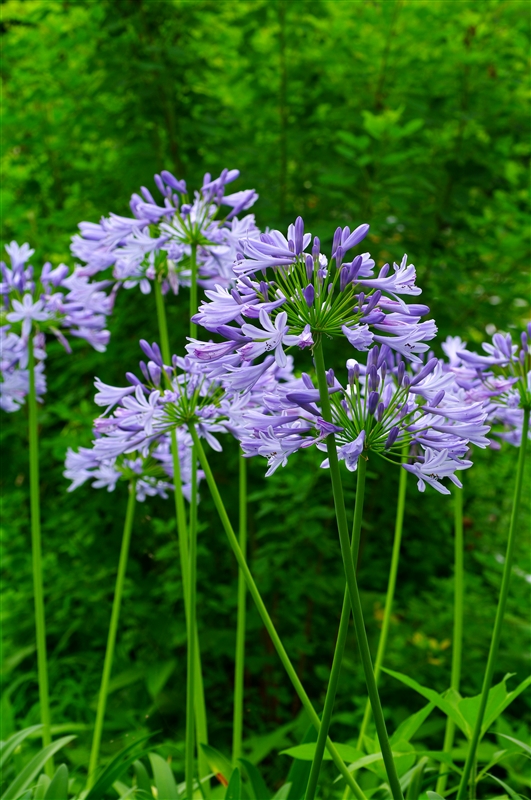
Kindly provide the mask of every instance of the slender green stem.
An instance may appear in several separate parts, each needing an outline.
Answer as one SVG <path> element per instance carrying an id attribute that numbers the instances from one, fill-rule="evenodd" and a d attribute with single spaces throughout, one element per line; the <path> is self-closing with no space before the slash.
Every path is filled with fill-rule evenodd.
<path id="1" fill-rule="evenodd" d="M 463 490 L 456 488 L 454 492 L 454 620 L 452 650 L 451 688 L 459 692 L 462 658 L 463 622 L 464 580 L 464 567 L 463 558 L 464 552 L 463 529 Z M 443 749 L 444 753 L 450 754 L 453 748 L 455 729 L 455 723 L 451 718 L 447 717 Z M 436 792 L 442 795 L 446 788 L 448 773 L 448 766 L 441 762 L 439 779 L 436 788 Z"/>
<path id="2" fill-rule="evenodd" d="M 126 571 L 133 523 L 136 495 L 135 485 L 131 483 L 128 488 L 129 492 L 124 526 L 110 622 L 101 683 L 98 701 L 97 711 L 88 771 L 87 789 L 91 788 L 95 782 L 108 693 L 109 684 L 112 671 L 113 659 Z"/>
<path id="3" fill-rule="evenodd" d="M 189 597 L 187 667 L 187 701 L 186 724 L 186 750 L 185 769 L 186 791 L 187 800 L 191 800 L 193 796 L 194 766 L 194 687 L 196 628 L 196 560 L 197 538 L 197 470 L 193 461 L 191 480 L 191 497 L 189 535 Z"/>
<path id="4" fill-rule="evenodd" d="M 197 335 L 197 325 L 191 321 L 192 316 L 196 314 L 198 309 L 197 292 L 197 244 L 191 244 L 191 275 L 190 298 L 190 337 L 195 338 Z"/>
<path id="5" fill-rule="evenodd" d="M 356 632 L 368 691 L 379 741 L 392 795 L 395 800 L 404 800 L 393 758 L 375 678 L 373 670 L 353 560 L 350 548 L 346 514 L 335 437 L 331 434 L 326 437 L 329 464 L 341 550 Z M 332 421 L 331 409 L 322 345 L 322 338 L 319 336 L 314 347 L 314 354 L 323 418 L 327 421 Z"/>
<path id="6" fill-rule="evenodd" d="M 232 527 L 200 440 L 194 426 L 190 424 L 189 429 L 215 505 L 220 519 L 239 566 L 242 571 L 250 594 L 255 604 L 273 644 L 286 671 L 315 729 L 319 731 L 321 723 L 305 690 L 288 656 L 266 608 L 253 578 Z M 355 796 L 360 800 L 366 800 L 364 793 L 353 779 L 332 741 L 328 737 L 327 742 L 327 748 L 335 765 L 350 786 Z"/>
<path id="7" fill-rule="evenodd" d="M 42 569 L 42 558 L 40 516 L 39 444 L 38 436 L 37 401 L 35 379 L 35 361 L 32 330 L 28 338 L 28 363 L 29 385 L 28 403 L 30 482 L 31 531 L 32 547 L 32 561 L 36 634 L 39 695 L 43 745 L 47 747 L 51 742 L 51 725 L 49 699 L 44 600 Z M 51 778 L 54 773 L 53 759 L 49 758 L 45 766 L 46 774 Z"/>
<path id="8" fill-rule="evenodd" d="M 470 742 L 464 767 L 457 795 L 457 800 L 464 800 L 469 780 L 476 757 L 476 752 L 481 736 L 483 721 L 489 693 L 491 687 L 502 629 L 511 576 L 516 534 L 516 527 L 521 496 L 525 464 L 525 455 L 528 436 L 530 411 L 528 407 L 524 411 L 521 440 L 511 518 L 500 593 L 492 637 L 483 684 L 478 712 L 472 737 Z"/>
<path id="9" fill-rule="evenodd" d="M 189 557 L 188 536 L 185 505 L 182 489 L 176 430 L 172 430 L 170 435 L 173 470 L 174 496 L 178 535 L 180 559 L 186 619 L 188 624 L 189 602 Z M 195 629 L 195 664 L 196 668 L 194 684 L 195 724 L 200 778 L 204 777 L 210 773 L 210 768 L 201 748 L 200 744 L 208 744 L 208 735 L 206 709 L 202 676 L 201 658 L 197 628 L 196 624 Z M 171 358 L 165 309 L 160 282 L 155 280 L 155 296 L 162 357 L 165 364 L 171 364 Z M 204 782 L 202 786 L 204 793 L 208 796 L 210 792 L 209 782 Z"/>
<path id="10" fill-rule="evenodd" d="M 235 663 L 234 691 L 233 730 L 233 743 L 232 754 L 233 764 L 237 764 L 237 759 L 241 756 L 242 748 L 244 677 L 245 643 L 246 617 L 246 589 L 245 578 L 241 569 L 239 569 L 238 578 L 237 625 Z M 247 461 L 240 453 L 239 462 L 239 545 L 245 559 L 246 557 L 247 531 Z"/>
<path id="11" fill-rule="evenodd" d="M 399 486 L 394 535 L 393 547 L 383 619 L 374 668 L 375 680 L 378 682 L 386 649 L 394 599 L 399 562 L 405 507 L 408 471 L 401 468 L 399 478 Z M 371 702 L 367 701 L 357 744 L 357 749 L 363 749 L 363 742 L 371 714 Z M 406 463 L 408 452 L 408 446 L 404 446 L 402 453 L 402 463 Z"/>
<path id="12" fill-rule="evenodd" d="M 317 743 L 305 796 L 305 800 L 310 800 L 314 799 L 333 709 L 348 630 L 350 618 L 350 605 L 348 587 L 345 588 L 340 624 L 332 666 Z M 351 550 L 354 563 L 357 562 L 359 546 L 365 489 L 366 469 L 366 462 L 364 458 L 360 458 L 358 463 L 356 496 L 353 529 L 351 541 Z"/>

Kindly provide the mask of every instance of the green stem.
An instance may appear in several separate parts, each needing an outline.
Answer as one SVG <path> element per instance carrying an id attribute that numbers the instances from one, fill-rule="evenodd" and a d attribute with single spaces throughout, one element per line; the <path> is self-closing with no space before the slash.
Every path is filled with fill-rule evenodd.
<path id="1" fill-rule="evenodd" d="M 205 477 L 220 519 L 239 566 L 242 571 L 249 591 L 273 644 L 303 706 L 307 712 L 314 727 L 319 731 L 321 723 L 284 648 L 255 583 L 232 527 L 200 440 L 193 424 L 189 427 Z M 355 796 L 360 800 L 366 800 L 364 793 L 353 779 L 348 769 L 342 760 L 334 744 L 327 738 L 327 748 L 335 765 L 350 786 Z"/>
<path id="2" fill-rule="evenodd" d="M 402 468 L 400 469 L 398 498 L 395 522 L 394 539 L 383 620 L 374 668 L 375 679 L 378 684 L 382 665 L 385 654 L 392 611 L 399 563 L 401 542 L 405 509 L 407 482 L 408 471 Z M 367 701 L 357 744 L 357 749 L 363 749 L 363 742 L 371 714 L 371 704 Z M 404 446 L 402 453 L 402 464 L 407 461 L 409 446 Z"/>
<path id="3" fill-rule="evenodd" d="M 456 488 L 454 492 L 454 621 L 452 649 L 451 688 L 459 692 L 462 658 L 463 621 L 464 575 L 463 553 L 464 549 L 463 530 L 463 490 Z M 447 717 L 443 749 L 444 753 L 450 754 L 453 748 L 455 729 L 455 723 L 451 718 Z M 439 779 L 436 788 L 436 792 L 442 795 L 446 788 L 448 773 L 448 766 L 441 762 Z"/>
<path id="4" fill-rule="evenodd" d="M 192 463 L 190 520 L 189 531 L 189 599 L 188 628 L 187 637 L 188 641 L 187 656 L 187 701 L 186 724 L 186 749 L 185 768 L 186 796 L 188 800 L 193 799 L 194 763 L 194 689 L 196 626 L 196 560 L 197 538 L 197 471 L 194 459 Z"/>
<path id="5" fill-rule="evenodd" d="M 243 713 L 245 642 L 246 618 L 246 589 L 245 578 L 241 569 L 238 573 L 237 629 L 236 640 L 234 691 L 233 730 L 233 745 L 232 754 L 233 764 L 237 764 L 237 759 L 241 756 L 242 748 Z M 240 454 L 239 461 L 239 545 L 244 558 L 246 558 L 247 530 L 247 460 Z"/>
<path id="6" fill-rule="evenodd" d="M 29 385 L 28 404 L 30 479 L 30 492 L 32 559 L 38 672 L 39 695 L 43 745 L 47 747 L 51 742 L 51 729 L 48 678 L 43 582 L 42 571 L 42 558 L 40 516 L 39 444 L 38 436 L 37 401 L 35 379 L 35 361 L 33 339 L 33 331 L 31 331 L 28 340 L 28 365 Z M 49 758 L 45 765 L 46 774 L 51 778 L 54 773 L 53 759 Z"/>
<path id="7" fill-rule="evenodd" d="M 511 518 L 499 600 L 484 679 L 478 712 L 472 737 L 470 743 L 457 795 L 457 800 L 464 800 L 471 772 L 475 761 L 478 744 L 481 737 L 481 732 L 489 691 L 491 687 L 503 623 L 510 582 L 516 536 L 516 528 L 522 488 L 525 464 L 525 456 L 529 427 L 529 408 L 525 408 L 524 413 L 521 440 Z"/>
<path id="8" fill-rule="evenodd" d="M 113 659 L 126 571 L 133 523 L 136 495 L 135 485 L 131 483 L 128 488 L 129 493 L 124 526 L 114 595 L 102 676 L 98 701 L 97 711 L 88 771 L 87 789 L 91 788 L 95 782 L 108 693 L 108 689 L 112 670 Z"/>
<path id="9" fill-rule="evenodd" d="M 180 559 L 186 619 L 188 626 L 189 600 L 189 565 L 188 536 L 185 505 L 182 489 L 176 430 L 172 430 L 170 435 L 173 470 L 174 496 L 178 535 Z M 196 624 L 195 629 L 195 664 L 196 670 L 194 683 L 195 723 L 197 742 L 199 769 L 199 774 L 202 779 L 210 773 L 210 768 L 201 748 L 200 744 L 208 744 L 208 735 L 206 709 L 202 676 L 201 658 L 197 628 Z M 171 354 L 169 344 L 168 332 L 164 302 L 160 282 L 155 280 L 155 296 L 162 357 L 165 364 L 171 364 Z M 210 792 L 208 782 L 203 782 L 202 787 L 207 797 Z"/>
<path id="10" fill-rule="evenodd" d="M 329 464 L 341 550 L 356 632 L 368 691 L 383 759 L 387 774 L 393 800 L 404 800 L 393 758 L 375 678 L 373 670 L 353 560 L 350 547 L 346 514 L 335 437 L 332 433 L 326 439 Z M 332 422 L 331 408 L 326 375 L 321 337 L 319 337 L 314 347 L 314 354 L 323 418 L 327 421 Z"/>
<path id="11" fill-rule="evenodd" d="M 327 737 L 332 715 L 350 619 L 350 607 L 348 587 L 345 588 L 340 624 L 329 683 L 325 701 L 321 724 L 305 797 L 305 800 L 313 800 L 316 790 Z M 365 489 L 366 469 L 366 462 L 364 458 L 358 460 L 357 485 L 351 548 L 353 562 L 357 562 L 359 546 Z"/>
<path id="12" fill-rule="evenodd" d="M 196 314 L 198 310 L 197 293 L 197 244 L 191 244 L 191 272 L 190 301 L 190 337 L 196 338 L 197 334 L 197 325 L 191 321 L 192 316 Z"/>

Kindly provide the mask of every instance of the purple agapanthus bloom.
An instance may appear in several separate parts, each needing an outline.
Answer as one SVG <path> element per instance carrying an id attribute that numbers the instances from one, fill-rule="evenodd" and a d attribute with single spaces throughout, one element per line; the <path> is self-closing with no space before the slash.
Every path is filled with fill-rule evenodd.
<path id="1" fill-rule="evenodd" d="M 467 344 L 457 337 L 449 337 L 443 345 L 448 361 L 447 370 L 454 375 L 458 394 L 462 402 L 473 404 L 479 402 L 484 402 L 488 415 L 488 421 L 491 426 L 491 447 L 498 448 L 500 439 L 517 446 L 521 443 L 522 429 L 525 414 L 529 414 L 531 407 L 531 324 L 521 334 L 519 343 L 515 344 L 510 334 L 495 333 L 491 343 L 483 343 L 482 348 L 486 355 L 481 355 L 468 350 Z"/>
<path id="2" fill-rule="evenodd" d="M 141 195 L 135 193 L 131 199 L 132 218 L 112 214 L 98 223 L 83 222 L 79 224 L 80 232 L 72 239 L 72 253 L 85 264 L 82 271 L 89 276 L 111 267 L 116 286 L 131 288 L 138 286 L 143 293 L 150 293 L 153 280 L 161 281 L 163 294 L 170 290 L 177 294 L 180 285 L 191 286 L 191 254 L 194 247 L 197 263 L 199 284 L 206 287 L 218 284 L 229 286 L 235 281 L 232 266 L 236 258 L 238 242 L 242 237 L 251 240 L 259 235 L 253 214 L 239 216 L 253 205 L 258 196 L 253 189 L 225 195 L 226 187 L 240 176 L 238 170 L 225 170 L 214 180 L 206 173 L 201 189 L 189 197 L 185 181 L 178 180 L 166 170 L 155 176 L 155 184 L 162 198 L 162 205 L 158 204 L 149 190 L 142 186 Z"/>
<path id="3" fill-rule="evenodd" d="M 410 361 L 420 363 L 437 331 L 434 321 L 420 321 L 429 310 L 426 306 L 405 303 L 403 297 L 421 294 L 415 283 L 415 266 L 409 265 L 406 257 L 391 272 L 388 264 L 375 276 L 373 271 L 375 264 L 369 253 L 358 254 L 348 261 L 347 256 L 366 236 L 369 226 L 361 225 L 351 232 L 349 227 L 336 229 L 330 259 L 322 253 L 319 239 L 305 232 L 303 220 L 299 217 L 289 228 L 286 236 L 275 229 L 256 238 L 242 237 L 239 243 L 239 254 L 233 270 L 239 279 L 230 291 L 220 285 L 206 292 L 206 297 L 192 321 L 219 335 L 227 342 L 227 349 L 219 349 L 220 368 L 228 357 L 227 371 L 247 370 L 250 362 L 256 362 L 273 350 L 278 364 L 285 364 L 285 347 L 313 347 L 320 337 L 345 337 L 357 351 L 366 351 L 375 343 L 388 346 Z M 192 358 L 214 360 L 217 354 L 213 346 L 207 354 L 200 343 L 192 340 L 187 349 Z"/>
<path id="4" fill-rule="evenodd" d="M 29 391 L 28 358 L 28 342 L 32 342 L 36 362 L 35 375 L 37 396 L 41 398 L 46 389 L 44 367 L 46 334 L 53 334 L 70 353 L 71 349 L 67 336 L 85 339 L 100 353 L 106 349 L 110 336 L 105 327 L 106 318 L 112 311 L 112 300 L 105 291 L 109 284 L 105 281 L 95 282 L 62 264 L 54 269 L 48 262 L 42 268 L 40 275 L 36 275 L 32 266 L 27 263 L 34 251 L 26 244 L 20 246 L 14 241 L 5 247 L 11 261 L 11 268 L 0 262 L 1 277 L 0 344 L 2 353 L 0 361 L 0 408 L 6 411 L 16 411 L 22 404 Z"/>
<path id="5" fill-rule="evenodd" d="M 109 491 L 114 491 L 119 480 L 134 484 L 137 500 L 143 502 L 147 497 L 158 496 L 166 499 L 169 492 L 173 491 L 173 464 L 169 436 L 162 435 L 147 452 L 142 455 L 134 452 L 111 458 L 102 458 L 94 448 L 80 448 L 76 451 L 69 448 L 66 456 L 64 476 L 72 482 L 67 491 L 72 491 L 90 480 L 92 488 L 105 488 Z M 191 489 L 192 453 L 190 435 L 181 430 L 177 435 L 181 479 L 183 495 L 190 501 Z M 198 484 L 204 475 L 199 469 L 197 475 Z"/>
<path id="6" fill-rule="evenodd" d="M 424 491 L 426 483 L 445 495 L 450 492 L 440 479 L 447 477 L 456 485 L 461 487 L 455 472 L 471 467 L 471 461 L 465 459 L 471 442 L 482 448 L 488 445 L 487 413 L 481 400 L 473 404 L 461 403 L 451 388 L 456 378 L 445 370 L 439 359 L 431 358 L 424 364 L 414 364 L 407 371 L 406 364 L 399 354 L 395 356 L 387 345 L 374 345 L 369 351 L 366 365 L 353 360 L 347 361 L 348 383 L 343 387 L 331 371 L 328 377 L 333 422 L 323 421 L 318 391 L 309 375 L 303 375 L 302 385 L 278 395 L 276 404 L 264 403 L 264 412 L 260 415 L 243 412 L 243 423 L 246 433 L 240 439 L 246 456 L 261 455 L 268 459 L 268 475 L 287 462 L 290 455 L 302 448 L 315 445 L 322 450 L 326 449 L 325 437 L 334 432 L 339 460 L 344 462 L 350 471 L 356 471 L 359 458 L 374 453 L 399 465 L 405 446 L 410 454 L 405 468 L 418 476 L 418 489 Z M 327 458 L 321 466 L 329 466 Z"/>

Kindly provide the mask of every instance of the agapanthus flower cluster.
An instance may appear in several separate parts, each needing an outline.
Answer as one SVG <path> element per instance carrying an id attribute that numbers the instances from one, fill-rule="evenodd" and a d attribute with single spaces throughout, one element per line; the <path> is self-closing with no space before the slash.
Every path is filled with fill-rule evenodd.
<path id="1" fill-rule="evenodd" d="M 156 187 L 163 199 L 160 206 L 146 186 L 141 188 L 141 195 L 134 193 L 129 204 L 134 217 L 124 217 L 112 213 L 98 223 L 82 222 L 79 226 L 81 233 L 72 238 L 72 253 L 84 263 L 83 273 L 90 276 L 111 267 L 116 289 L 122 284 L 126 289 L 139 286 L 142 293 L 150 293 L 152 280 L 160 280 L 164 294 L 170 289 L 177 294 L 180 285 L 190 286 L 192 273 L 191 258 L 193 247 L 197 265 L 198 283 L 203 286 L 218 284 L 228 287 L 234 280 L 232 269 L 239 239 L 243 237 L 251 240 L 259 235 L 253 214 L 237 217 L 252 206 L 258 197 L 254 189 L 225 194 L 226 186 L 239 177 L 239 171 L 225 169 L 218 178 L 212 179 L 210 174 L 205 174 L 202 187 L 190 197 L 184 180 L 179 180 L 166 170 L 154 176 Z"/>
<path id="2" fill-rule="evenodd" d="M 403 467 L 417 477 L 419 490 L 424 491 L 426 483 L 444 495 L 450 491 L 441 481 L 444 477 L 461 488 L 456 472 L 472 465 L 465 457 L 471 442 L 482 448 L 488 445 L 486 417 L 483 400 L 472 404 L 460 403 L 451 389 L 455 379 L 438 358 L 430 358 L 425 365 L 416 364 L 408 370 L 406 362 L 386 345 L 374 345 L 369 351 L 365 366 L 352 359 L 347 362 L 347 382 L 341 384 L 331 369 L 326 373 L 332 411 L 332 423 L 323 418 L 319 392 L 309 374 L 302 375 L 303 388 L 276 395 L 276 402 L 266 401 L 268 412 L 245 420 L 247 435 L 240 440 L 246 456 L 261 455 L 268 459 L 268 475 L 287 463 L 288 457 L 300 449 L 314 446 L 326 450 L 326 437 L 334 433 L 339 458 L 351 472 L 356 470 L 359 458 L 373 453 L 400 465 L 405 447 L 409 457 Z M 320 465 L 328 468 L 328 458 Z"/>
<path id="3" fill-rule="evenodd" d="M 39 275 L 28 262 L 34 251 L 27 244 L 19 245 L 14 241 L 5 247 L 11 262 L 11 267 L 0 261 L 1 278 L 0 287 L 2 302 L 0 310 L 0 345 L 1 349 L 0 370 L 0 407 L 6 411 L 17 411 L 29 391 L 28 356 L 28 344 L 31 339 L 37 364 L 35 374 L 37 395 L 41 396 L 45 392 L 44 367 L 46 334 L 53 334 L 70 353 L 71 348 L 66 335 L 84 339 L 100 352 L 105 350 L 110 337 L 109 331 L 105 329 L 107 315 L 112 311 L 112 300 L 104 291 L 108 285 L 107 281 L 93 282 L 76 270 L 71 272 L 64 263 L 53 269 L 50 263 L 45 263 Z"/>
<path id="4" fill-rule="evenodd" d="M 458 337 L 449 337 L 442 346 L 448 358 L 448 369 L 454 374 L 459 396 L 462 402 L 474 403 L 481 401 L 485 403 L 492 436 L 517 446 L 521 443 L 524 414 L 529 414 L 531 407 L 531 323 L 521 334 L 519 343 L 514 343 L 510 334 L 497 333 L 492 336 L 492 343 L 483 343 L 482 348 L 485 355 L 478 354 L 467 349 L 467 344 Z M 499 443 L 495 439 L 491 439 L 491 446 L 499 448 Z"/>
<path id="5" fill-rule="evenodd" d="M 259 239 L 241 238 L 234 270 L 239 279 L 231 290 L 219 285 L 206 292 L 207 300 L 203 302 L 193 320 L 211 332 L 219 333 L 226 341 L 220 345 L 192 341 L 187 351 L 199 359 L 225 358 L 232 368 L 248 369 L 249 364 L 272 352 L 280 368 L 286 365 L 285 347 L 312 347 L 319 336 L 344 336 L 357 351 L 365 351 L 374 344 L 386 345 L 410 360 L 418 362 L 437 330 L 433 320 L 421 322 L 421 317 L 429 312 L 428 306 L 404 303 L 403 296 L 417 296 L 422 292 L 415 284 L 416 272 L 405 256 L 399 265 L 384 265 L 377 275 L 373 274 L 375 263 L 369 253 L 362 253 L 347 261 L 347 254 L 363 240 L 370 227 L 362 224 L 352 232 L 346 227 L 335 232 L 330 259 L 322 253 L 319 239 L 304 231 L 304 222 L 300 217 L 288 228 L 287 237 L 275 230 L 260 235 Z"/>
<path id="6" fill-rule="evenodd" d="M 134 484 L 137 500 L 144 501 L 147 497 L 160 496 L 166 499 L 169 492 L 173 491 L 173 462 L 169 436 L 161 435 L 151 447 L 141 453 L 133 450 L 130 454 L 109 458 L 101 457 L 99 447 L 88 448 L 82 447 L 75 451 L 69 448 L 66 456 L 64 476 L 72 482 L 67 491 L 72 491 L 89 480 L 93 488 L 105 488 L 109 491 L 114 491 L 119 480 Z M 190 503 L 191 495 L 192 453 L 190 436 L 181 430 L 177 434 L 180 473 L 183 495 Z M 204 474 L 198 469 L 197 476 L 198 484 Z"/>

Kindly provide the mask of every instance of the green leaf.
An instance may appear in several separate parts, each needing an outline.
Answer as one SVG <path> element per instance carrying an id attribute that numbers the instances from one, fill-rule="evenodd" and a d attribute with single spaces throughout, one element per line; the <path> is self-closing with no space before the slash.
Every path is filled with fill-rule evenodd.
<path id="1" fill-rule="evenodd" d="M 48 788 L 43 800 L 68 800 L 68 786 L 69 774 L 67 766 L 65 764 L 61 764 L 57 769 L 48 787 Z"/>
<path id="2" fill-rule="evenodd" d="M 149 753 L 149 757 L 154 775 L 154 780 L 157 791 L 157 797 L 166 800 L 178 800 L 178 792 L 176 783 L 170 766 L 166 760 L 156 753 Z"/>
<path id="3" fill-rule="evenodd" d="M 511 676 L 507 675 L 500 684 L 489 691 L 489 697 L 485 713 L 484 722 L 482 728 L 482 735 L 486 732 L 497 718 L 531 683 L 531 676 L 525 679 L 512 691 L 508 693 L 505 690 L 505 681 Z M 502 692 L 493 692 L 503 684 L 504 696 L 502 696 Z"/>
<path id="4" fill-rule="evenodd" d="M 146 683 L 149 694 L 153 700 L 160 694 L 177 665 L 177 661 L 174 659 L 170 659 L 170 660 L 158 662 L 148 670 Z"/>
<path id="5" fill-rule="evenodd" d="M 399 725 L 389 740 L 391 745 L 400 740 L 409 741 L 421 726 L 426 719 L 431 713 L 435 707 L 434 703 L 430 701 L 424 708 L 410 716 Z"/>
<path id="6" fill-rule="evenodd" d="M 472 730 L 469 724 L 464 718 L 457 707 L 457 698 L 461 697 L 452 690 L 446 693 L 444 698 L 435 691 L 423 686 L 416 681 L 401 673 L 390 670 L 386 668 L 381 668 L 387 673 L 419 693 L 431 702 L 453 720 L 467 738 L 471 738 L 472 734 Z"/>
<path id="7" fill-rule="evenodd" d="M 428 800 L 445 800 L 438 793 L 431 791 L 427 791 L 426 795 L 427 793 Z"/>
<path id="8" fill-rule="evenodd" d="M 521 748 L 527 753 L 531 756 L 531 746 L 519 740 L 505 734 L 498 733 L 497 735 L 501 737 L 505 738 L 512 742 L 516 744 Z"/>
<path id="9" fill-rule="evenodd" d="M 47 788 L 50 784 L 51 780 L 46 774 L 42 773 L 39 777 L 37 784 L 35 788 L 33 796 L 33 800 L 44 800 Z"/>
<path id="10" fill-rule="evenodd" d="M 151 788 L 151 784 L 148 773 L 144 765 L 140 760 L 136 760 L 133 764 L 136 780 L 136 784 L 139 789 L 145 792 L 149 795 L 153 794 L 152 793 Z"/>
<path id="11" fill-rule="evenodd" d="M 24 729 L 14 734 L 6 741 L 0 743 L 0 768 L 2 767 L 12 753 L 24 739 L 42 729 L 42 725 L 36 725 Z"/>
<path id="12" fill-rule="evenodd" d="M 422 780 L 425 768 L 428 762 L 428 758 L 423 756 L 413 770 L 406 797 L 406 800 L 418 800 L 421 790 Z"/>
<path id="13" fill-rule="evenodd" d="M 233 769 L 232 765 L 224 755 L 214 748 L 209 745 L 201 744 L 201 747 L 204 753 L 210 767 L 220 782 L 225 782 L 225 786 L 229 784 Z M 221 781 L 219 776 L 223 777 L 223 781 Z"/>
<path id="14" fill-rule="evenodd" d="M 502 786 L 509 796 L 514 800 L 522 800 L 522 796 L 517 793 L 507 784 L 503 781 L 497 777 L 489 773 L 489 777 L 495 781 Z"/>
<path id="15" fill-rule="evenodd" d="M 281 751 L 280 755 L 287 755 L 295 759 L 312 762 L 316 748 L 316 743 L 306 743 Z M 352 761 L 359 757 L 360 752 L 350 745 L 334 743 L 341 758 L 345 761 Z M 326 749 L 323 756 L 323 760 L 332 760 L 330 753 Z"/>
<path id="16" fill-rule="evenodd" d="M 277 791 L 272 800 L 287 800 L 290 794 L 291 786 L 289 782 L 285 784 Z"/>
<path id="17" fill-rule="evenodd" d="M 225 800 L 242 800 L 241 788 L 241 781 L 240 770 L 236 767 L 233 771 L 225 795 Z"/>
<path id="18" fill-rule="evenodd" d="M 239 760 L 245 769 L 251 785 L 251 800 L 269 800 L 271 793 L 268 788 L 257 767 L 245 758 L 239 758 Z"/>
<path id="19" fill-rule="evenodd" d="M 287 778 L 287 783 L 291 784 L 289 795 L 289 800 L 302 800 L 305 796 L 312 764 L 301 760 L 295 759 L 290 768 Z M 303 737 L 301 744 L 316 743 L 318 734 L 314 726 L 310 725 L 307 729 Z"/>
<path id="20" fill-rule="evenodd" d="M 94 785 L 83 800 L 100 800 L 107 791 L 113 784 L 143 753 L 134 752 L 140 744 L 152 737 L 155 733 L 151 733 L 138 739 L 134 742 L 121 750 L 109 763 L 105 768 Z"/>
<path id="21" fill-rule="evenodd" d="M 289 741 L 287 734 L 299 725 L 299 719 L 297 718 L 291 722 L 281 726 L 270 733 L 265 735 L 249 737 L 246 741 L 247 752 L 249 760 L 256 765 L 269 755 L 271 751 L 276 750 L 288 743 Z"/>
<path id="22" fill-rule="evenodd" d="M 76 737 L 74 735 L 65 737 L 54 742 L 41 750 L 23 769 L 6 790 L 2 796 L 1 800 L 16 800 L 20 797 L 48 760 L 52 756 Z"/>

